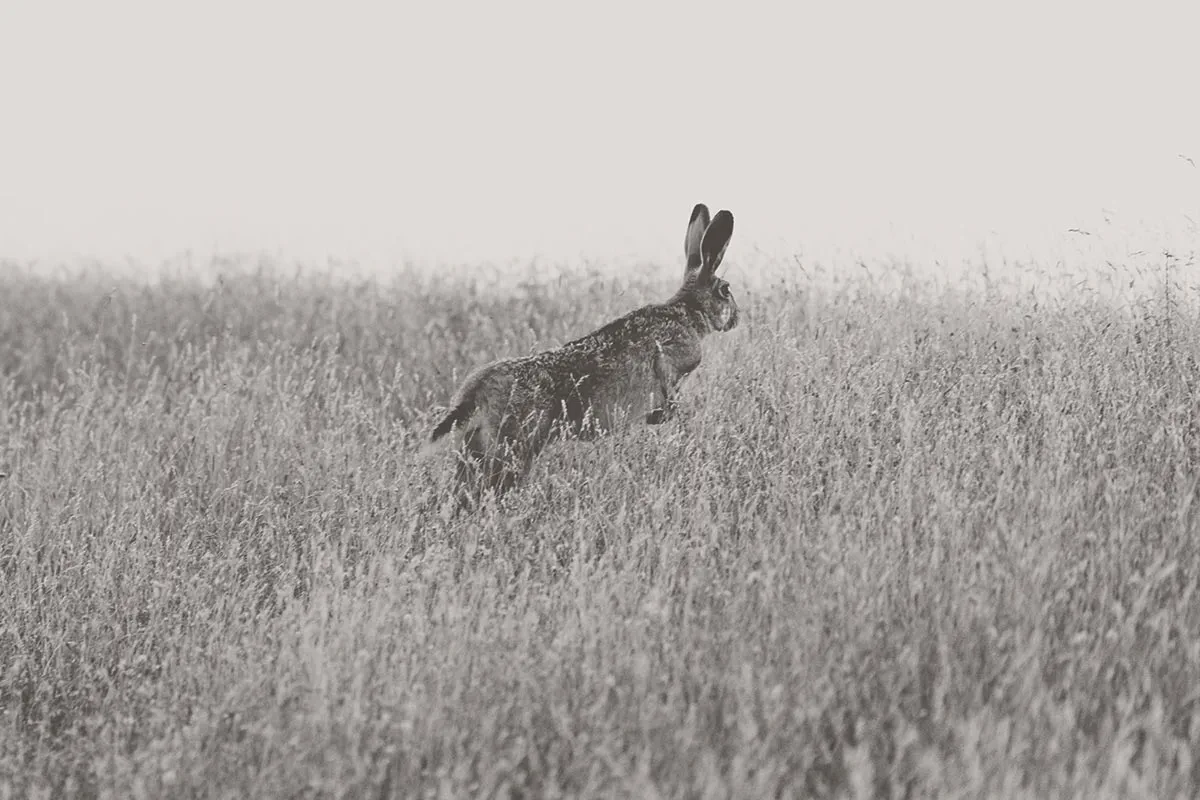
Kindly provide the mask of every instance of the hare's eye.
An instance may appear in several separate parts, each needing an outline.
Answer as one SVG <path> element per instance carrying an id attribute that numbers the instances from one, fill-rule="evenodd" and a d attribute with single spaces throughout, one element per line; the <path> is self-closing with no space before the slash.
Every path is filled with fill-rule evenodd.
<path id="1" fill-rule="evenodd" d="M 724 299 L 728 299 L 730 295 L 730 292 L 728 284 L 721 283 L 716 288 L 716 292 L 718 296 Z"/>

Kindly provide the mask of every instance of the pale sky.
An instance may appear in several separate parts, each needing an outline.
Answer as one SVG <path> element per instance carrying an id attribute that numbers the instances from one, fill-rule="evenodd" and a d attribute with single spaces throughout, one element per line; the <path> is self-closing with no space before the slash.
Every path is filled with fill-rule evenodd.
<path id="1" fill-rule="evenodd" d="M 677 255 L 688 213 L 695 201 L 733 210 L 741 247 L 854 250 L 971 242 L 986 235 L 1013 241 L 1096 221 L 1104 210 L 1122 221 L 1200 219 L 1200 172 L 1179 156 L 1200 157 L 1200 2 L 813 3 L 491 2 L 453 3 L 171 2 L 7 0 L 0 7 L 0 255 L 26 260 L 81 257 L 160 259 L 184 250 L 261 251 L 306 257 L 453 260 Z"/>

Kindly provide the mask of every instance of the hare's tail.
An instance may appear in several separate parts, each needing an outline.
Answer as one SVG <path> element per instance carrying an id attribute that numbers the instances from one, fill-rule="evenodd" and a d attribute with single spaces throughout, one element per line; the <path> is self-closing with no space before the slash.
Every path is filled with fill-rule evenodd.
<path id="1" fill-rule="evenodd" d="M 432 432 L 429 442 L 435 442 L 447 434 L 457 425 L 461 425 L 469 420 L 476 410 L 476 404 L 473 397 L 469 396 L 465 398 L 442 419 Z"/>

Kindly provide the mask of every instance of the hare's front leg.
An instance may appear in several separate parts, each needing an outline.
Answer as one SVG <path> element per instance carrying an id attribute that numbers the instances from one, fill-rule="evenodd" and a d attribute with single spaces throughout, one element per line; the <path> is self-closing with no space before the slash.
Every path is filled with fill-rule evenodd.
<path id="1" fill-rule="evenodd" d="M 653 370 L 655 386 L 652 402 L 652 408 L 646 417 L 646 423 L 652 425 L 661 424 L 673 416 L 676 410 L 675 391 L 680 379 L 661 345 L 659 343 L 653 358 Z"/>
<path id="2" fill-rule="evenodd" d="M 647 424 L 659 424 L 673 416 L 677 406 L 675 398 L 679 385 L 701 362 L 701 353 L 699 339 L 694 335 L 677 335 L 662 341 L 656 341 L 653 357 L 653 376 L 656 387 L 654 402 L 651 411 L 646 418 Z"/>

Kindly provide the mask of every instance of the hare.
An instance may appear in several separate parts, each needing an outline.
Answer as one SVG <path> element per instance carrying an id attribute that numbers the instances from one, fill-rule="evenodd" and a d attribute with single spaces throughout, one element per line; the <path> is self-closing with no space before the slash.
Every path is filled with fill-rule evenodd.
<path id="1" fill-rule="evenodd" d="M 727 282 L 716 275 L 733 232 L 733 215 L 724 209 L 711 219 L 706 205 L 697 204 L 690 217 L 684 242 L 686 265 L 682 286 L 667 302 L 639 308 L 574 341 L 535 355 L 496 361 L 479 368 L 467 378 L 454 399 L 453 407 L 432 431 L 431 443 L 461 426 L 463 432 L 457 476 L 460 506 L 479 501 L 489 491 L 498 496 L 513 488 L 528 471 L 533 460 L 555 434 L 586 441 L 631 419 L 659 425 L 673 414 L 677 387 L 701 362 L 701 338 L 712 332 L 727 332 L 738 324 L 739 312 Z"/>

